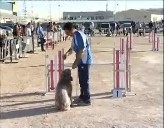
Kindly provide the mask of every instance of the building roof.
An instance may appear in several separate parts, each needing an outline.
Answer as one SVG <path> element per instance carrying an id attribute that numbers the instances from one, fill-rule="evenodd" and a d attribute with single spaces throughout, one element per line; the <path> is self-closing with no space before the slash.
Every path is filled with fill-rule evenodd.
<path id="1" fill-rule="evenodd" d="M 123 11 L 119 12 L 116 13 L 124 13 L 132 11 L 136 11 L 137 13 L 137 11 L 141 13 L 142 13 L 146 12 L 144 13 L 154 14 L 161 15 L 161 13 L 147 10 L 141 10 L 143 9 L 140 10 L 134 9 L 131 9 Z"/>
<path id="2" fill-rule="evenodd" d="M 96 13 L 109 12 L 114 12 L 112 11 L 89 11 L 85 12 L 87 11 L 74 12 L 67 12 L 63 11 L 63 13 Z"/>

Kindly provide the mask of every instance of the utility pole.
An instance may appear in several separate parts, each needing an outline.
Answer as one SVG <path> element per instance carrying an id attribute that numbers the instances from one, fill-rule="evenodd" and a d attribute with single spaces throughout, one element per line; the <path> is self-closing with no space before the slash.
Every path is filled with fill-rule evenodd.
<path id="1" fill-rule="evenodd" d="M 49 4 L 50 8 L 49 6 L 50 10 L 50 22 L 52 18 L 51 13 L 51 1 L 49 1 Z"/>
<path id="2" fill-rule="evenodd" d="M 108 0 L 106 2 L 106 13 L 108 10 Z"/>
<path id="3" fill-rule="evenodd" d="M 24 0 L 23 7 L 24 5 L 24 18 L 27 18 L 27 12 L 26 5 L 26 1 Z"/>
<path id="4" fill-rule="evenodd" d="M 58 4 L 59 10 L 59 22 L 60 20 L 60 4 Z"/>

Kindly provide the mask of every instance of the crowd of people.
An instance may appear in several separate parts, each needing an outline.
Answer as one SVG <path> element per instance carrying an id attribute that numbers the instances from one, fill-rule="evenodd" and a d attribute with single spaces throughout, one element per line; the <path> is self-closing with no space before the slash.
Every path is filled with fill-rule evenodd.
<path id="1" fill-rule="evenodd" d="M 41 48 L 41 51 L 45 51 L 44 48 L 44 44 L 46 41 L 45 39 L 47 35 L 47 33 L 51 32 L 55 32 L 53 33 L 60 31 L 60 34 L 62 37 L 63 33 L 62 28 L 54 22 L 49 22 L 45 30 L 41 23 L 38 22 L 37 24 L 34 22 L 31 22 L 27 23 L 27 25 L 24 25 L 16 23 L 13 28 L 13 38 L 16 39 L 20 38 L 23 39 L 22 37 L 24 36 L 28 37 L 32 37 L 32 41 L 35 35 L 37 37 L 38 45 L 40 44 Z M 65 38 L 62 39 L 65 40 Z M 57 42 L 58 41 L 54 42 L 57 43 Z M 59 41 L 61 41 L 60 39 Z"/>

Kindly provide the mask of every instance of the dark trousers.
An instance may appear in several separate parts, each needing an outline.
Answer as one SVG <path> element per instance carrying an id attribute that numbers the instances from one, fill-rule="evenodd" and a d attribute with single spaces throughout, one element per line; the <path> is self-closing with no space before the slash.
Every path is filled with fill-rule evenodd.
<path id="1" fill-rule="evenodd" d="M 41 46 L 41 50 L 44 51 L 44 42 L 40 42 Z"/>
<path id="2" fill-rule="evenodd" d="M 80 89 L 81 87 L 80 91 L 81 93 L 79 98 L 80 98 L 85 101 L 90 101 L 90 96 L 89 81 L 89 71 L 90 65 L 86 64 L 80 64 L 78 67 L 78 73 L 79 79 Z"/>
<path id="3" fill-rule="evenodd" d="M 41 46 L 41 51 L 44 51 L 44 39 L 40 39 L 40 42 L 38 42 Z"/>

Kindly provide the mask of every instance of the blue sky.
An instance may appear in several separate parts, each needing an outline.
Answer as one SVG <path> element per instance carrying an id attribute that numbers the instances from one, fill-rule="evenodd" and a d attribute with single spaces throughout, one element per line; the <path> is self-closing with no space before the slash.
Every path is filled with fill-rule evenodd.
<path id="1" fill-rule="evenodd" d="M 27 11 L 31 13 L 31 10 L 40 17 L 48 17 L 50 14 L 50 3 L 51 5 L 51 14 L 54 18 L 58 19 L 59 15 L 62 16 L 62 12 L 65 11 L 105 11 L 106 9 L 106 1 L 26 1 L 26 3 Z M 115 3 L 119 4 L 116 7 L 116 11 L 120 11 L 130 9 L 135 9 L 154 8 L 163 8 L 163 1 L 161 0 L 147 0 L 143 1 L 139 0 L 135 1 L 136 0 L 114 0 L 108 0 L 108 10 L 114 11 L 115 9 Z M 20 13 L 23 9 L 23 1 L 18 1 L 19 9 Z M 57 6 L 60 5 L 60 8 Z"/>

